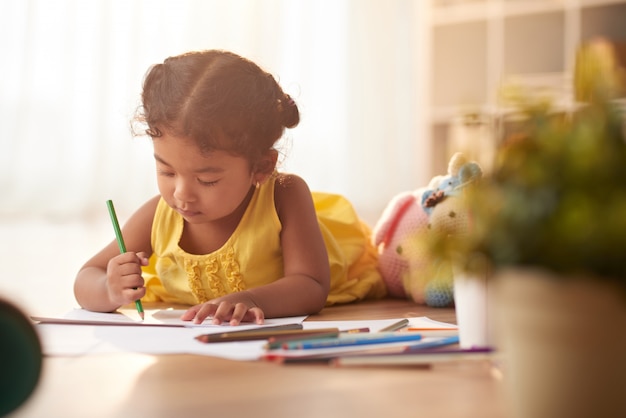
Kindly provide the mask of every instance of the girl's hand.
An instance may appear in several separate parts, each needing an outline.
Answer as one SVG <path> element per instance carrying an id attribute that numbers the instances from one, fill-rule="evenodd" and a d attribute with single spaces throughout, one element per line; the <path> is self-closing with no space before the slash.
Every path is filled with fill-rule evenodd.
<path id="1" fill-rule="evenodd" d="M 264 324 L 264 313 L 262 309 L 256 306 L 250 307 L 245 302 L 231 302 L 227 300 L 218 301 L 214 300 L 202 304 L 196 305 L 187 310 L 180 318 L 185 321 L 192 321 L 197 324 L 202 323 L 208 317 L 212 317 L 212 324 L 219 325 L 226 321 L 231 325 L 235 326 L 243 322 L 253 322 L 257 324 Z"/>
<path id="2" fill-rule="evenodd" d="M 107 277 L 106 284 L 109 300 L 114 303 L 121 306 L 136 301 L 145 295 L 144 281 L 142 274 L 141 266 L 148 266 L 148 260 L 143 253 L 136 253 L 128 252 L 112 258 L 108 263 L 106 273 Z"/>

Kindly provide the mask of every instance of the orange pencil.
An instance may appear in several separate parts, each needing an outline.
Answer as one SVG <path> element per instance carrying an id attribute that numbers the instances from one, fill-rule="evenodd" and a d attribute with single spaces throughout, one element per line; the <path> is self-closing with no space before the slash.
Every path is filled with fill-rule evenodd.
<path id="1" fill-rule="evenodd" d="M 405 330 L 410 331 L 458 331 L 458 327 L 440 327 L 436 328 L 422 327 L 410 327 Z"/>

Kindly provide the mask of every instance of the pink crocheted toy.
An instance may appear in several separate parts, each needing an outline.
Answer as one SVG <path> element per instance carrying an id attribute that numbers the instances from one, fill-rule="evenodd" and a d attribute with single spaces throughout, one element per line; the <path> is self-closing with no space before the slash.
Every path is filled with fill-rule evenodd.
<path id="1" fill-rule="evenodd" d="M 404 192 L 397 195 L 391 200 L 383 212 L 373 230 L 374 242 L 378 249 L 379 261 L 379 269 L 386 284 L 389 296 L 397 298 L 406 298 L 407 294 L 403 280 L 403 277 L 409 268 L 409 259 L 404 256 L 404 245 L 415 232 L 427 228 L 429 220 L 427 213 L 423 209 L 421 203 L 422 194 L 428 189 L 423 188 L 412 192 Z M 414 259 L 413 263 L 420 261 Z"/>
<path id="2" fill-rule="evenodd" d="M 409 298 L 417 303 L 435 307 L 450 306 L 454 304 L 452 267 L 448 261 L 432 259 L 428 247 L 428 234 L 452 234 L 466 229 L 469 223 L 468 214 L 463 211 L 457 196 L 466 184 L 482 176 L 482 172 L 477 163 L 467 161 L 461 153 L 457 153 L 451 158 L 448 168 L 448 174 L 434 177 L 428 186 L 411 192 L 400 193 L 390 201 L 373 229 L 373 238 L 379 254 L 379 269 L 387 286 L 389 296 L 399 298 Z"/>

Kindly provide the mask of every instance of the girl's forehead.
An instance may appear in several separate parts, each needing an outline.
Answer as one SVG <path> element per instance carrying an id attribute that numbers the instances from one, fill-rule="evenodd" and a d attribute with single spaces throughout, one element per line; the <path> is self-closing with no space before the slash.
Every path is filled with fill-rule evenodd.
<path id="1" fill-rule="evenodd" d="M 164 135 L 162 137 L 154 138 L 153 141 L 154 155 L 156 160 L 167 165 L 182 167 L 198 171 L 203 171 L 208 168 L 228 166 L 233 164 L 248 163 L 245 158 L 224 150 L 203 150 L 193 139 L 181 137 L 175 137 Z"/>
<path id="2" fill-rule="evenodd" d="M 182 151 L 190 152 L 204 156 L 209 156 L 217 152 L 230 153 L 235 156 L 236 154 L 226 148 L 227 141 L 223 141 L 223 149 L 220 145 L 222 142 L 215 140 L 211 147 L 206 146 L 200 141 L 192 137 L 175 135 L 168 132 L 169 131 L 164 131 L 161 136 L 153 138 L 153 145 L 165 148 L 178 148 Z"/>

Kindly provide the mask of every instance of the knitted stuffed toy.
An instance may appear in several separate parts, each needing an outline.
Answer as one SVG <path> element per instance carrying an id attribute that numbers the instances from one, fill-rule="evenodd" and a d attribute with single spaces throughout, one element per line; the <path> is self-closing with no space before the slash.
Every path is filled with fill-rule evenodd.
<path id="1" fill-rule="evenodd" d="M 468 161 L 460 152 L 451 158 L 448 168 L 448 174 L 434 177 L 427 187 L 411 192 L 403 192 L 394 197 L 386 207 L 373 230 L 373 238 L 379 254 L 379 268 L 391 297 L 411 299 L 417 303 L 435 307 L 450 306 L 454 304 L 452 267 L 448 261 L 441 259 L 433 259 L 428 247 L 429 234 L 442 234 L 446 236 L 466 231 L 469 224 L 468 214 L 460 208 L 461 203 L 458 197 L 465 185 L 482 176 L 482 171 L 477 163 Z"/>

